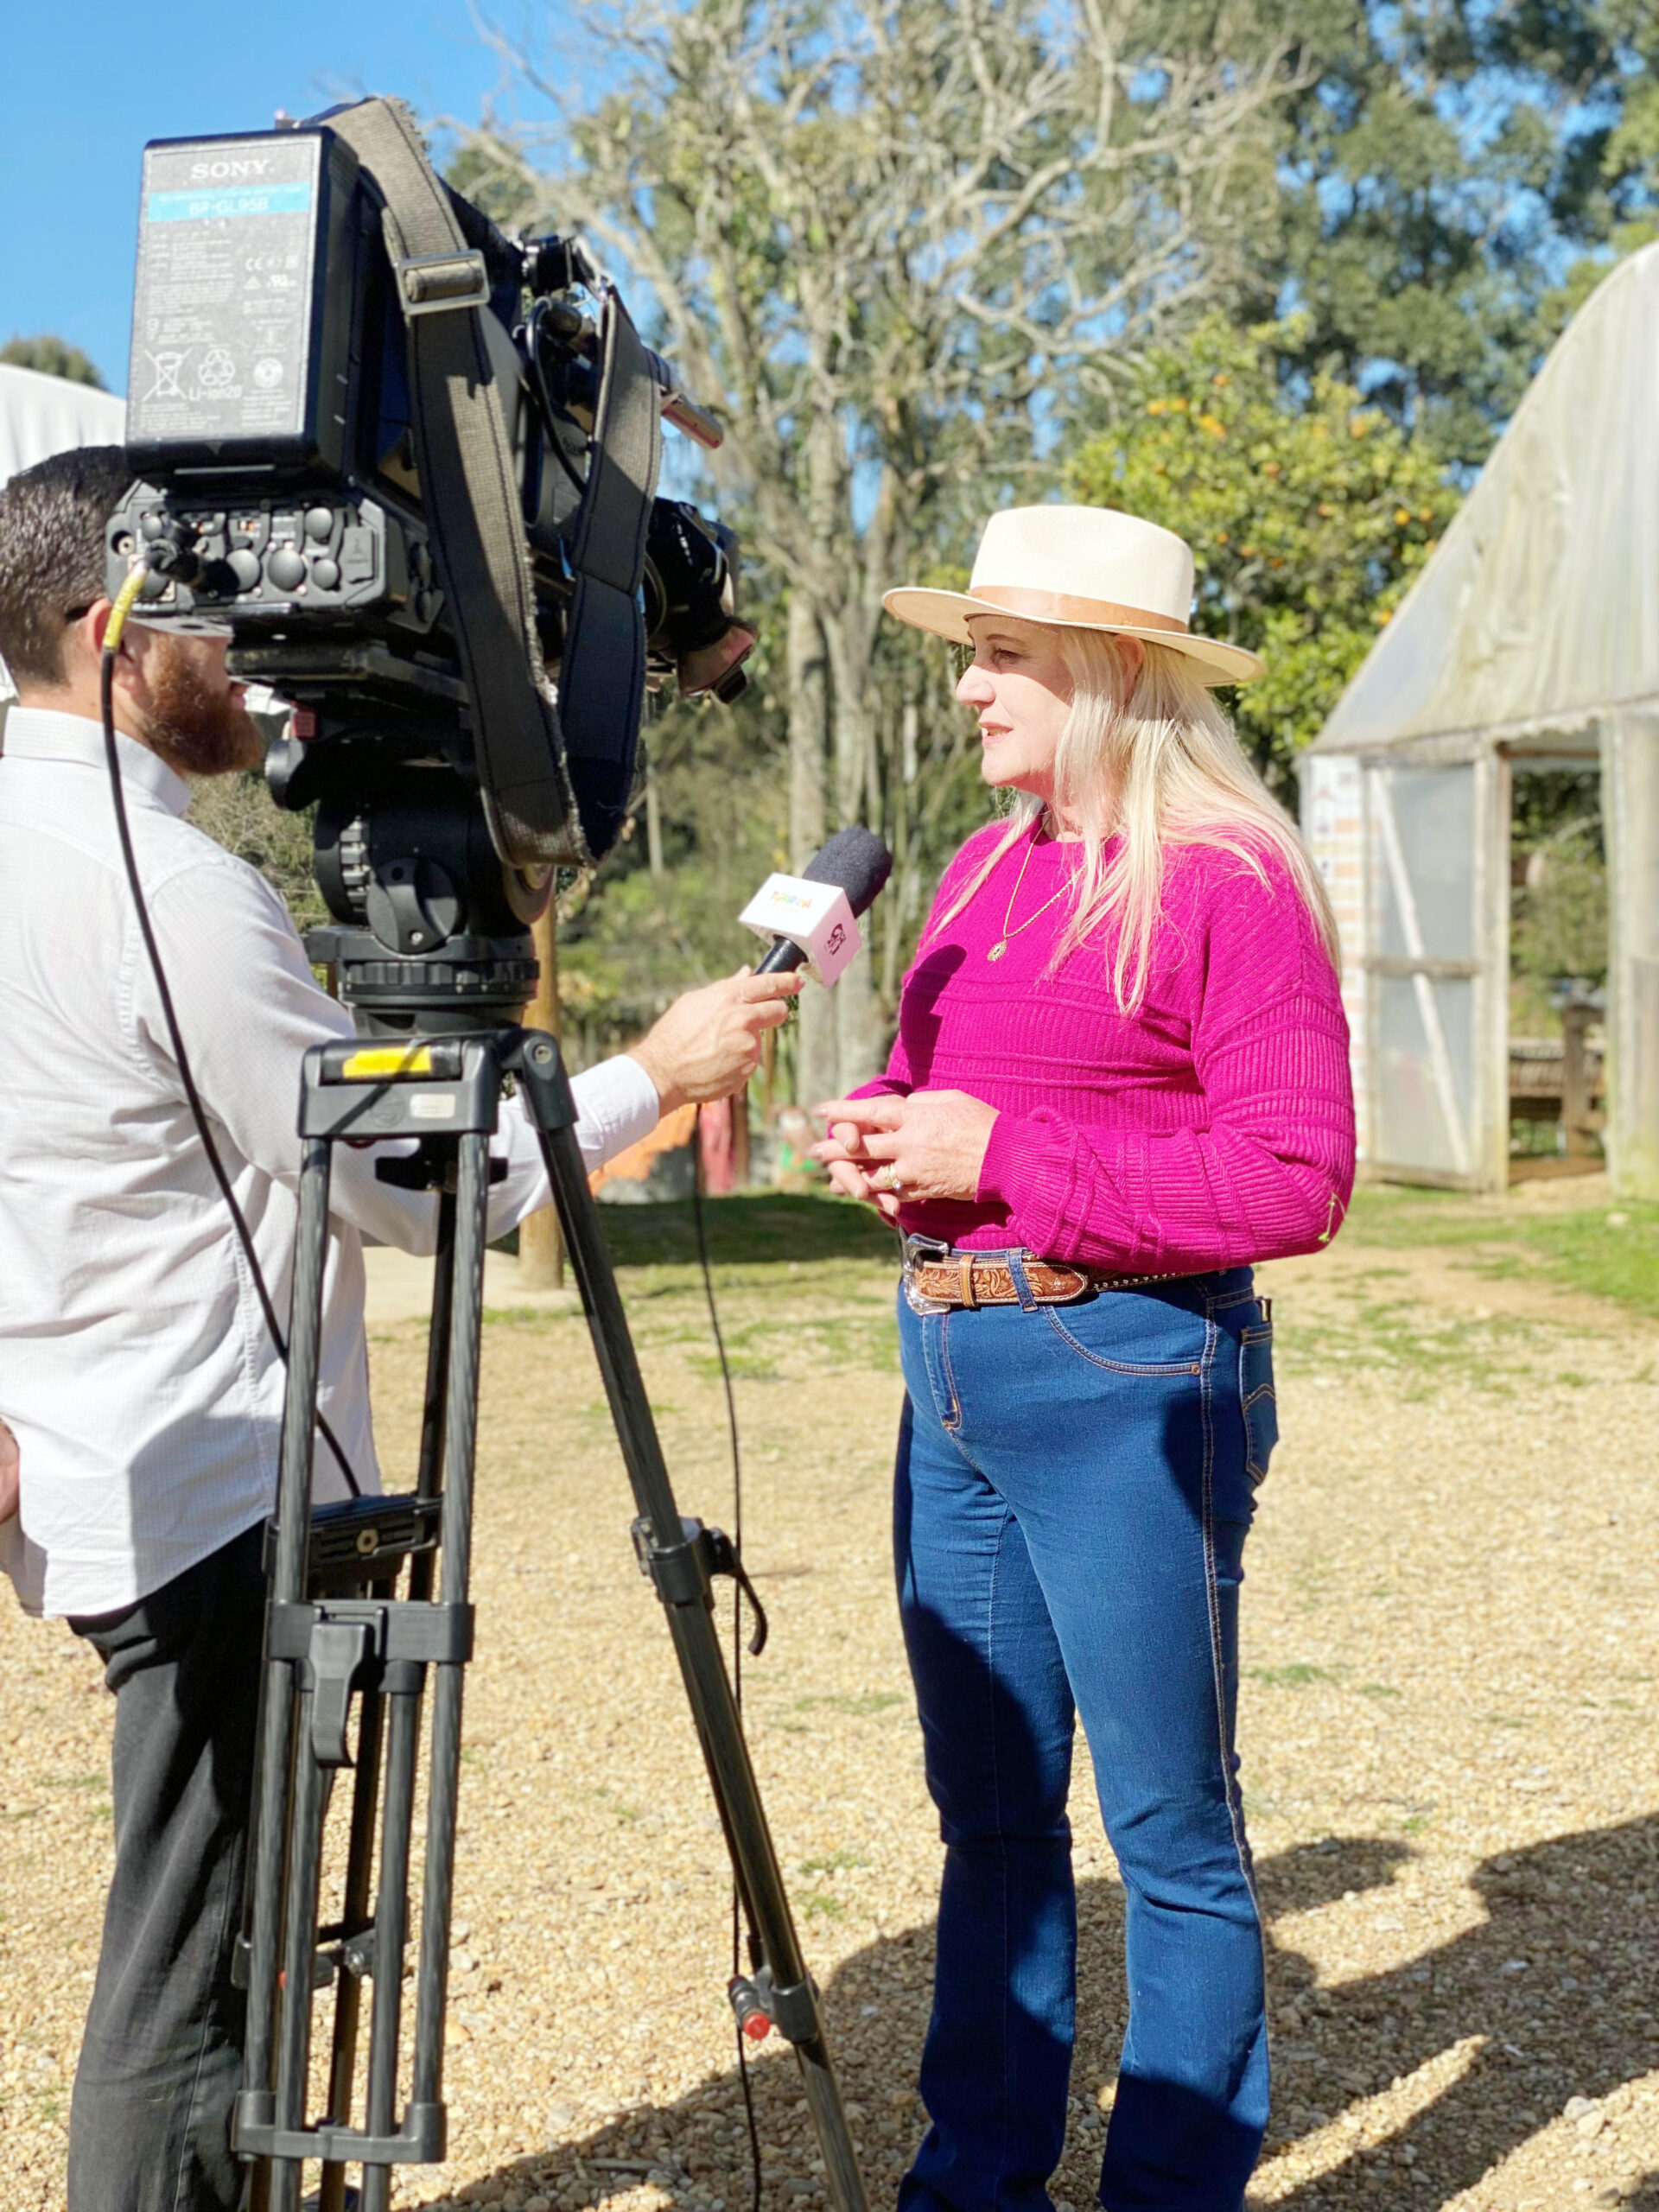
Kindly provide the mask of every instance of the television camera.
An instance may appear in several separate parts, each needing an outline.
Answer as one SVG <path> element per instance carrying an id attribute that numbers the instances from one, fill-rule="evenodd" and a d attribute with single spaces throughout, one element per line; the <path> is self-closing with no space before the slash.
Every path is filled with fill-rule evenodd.
<path id="1" fill-rule="evenodd" d="M 380 1025 L 505 1017 L 527 995 L 525 927 L 548 900 L 555 866 L 601 859 L 628 812 L 645 689 L 673 680 L 685 694 L 736 697 L 753 637 L 736 618 L 737 540 L 689 504 L 655 496 L 663 418 L 712 449 L 721 432 L 634 330 L 620 296 L 575 238 L 512 238 L 434 175 L 408 140 L 377 150 L 419 184 L 394 210 L 352 119 L 360 106 L 270 133 L 152 143 L 145 156 L 126 440 L 137 482 L 110 527 L 111 591 L 137 556 L 147 563 L 135 620 L 230 632 L 233 673 L 270 686 L 296 707 L 295 734 L 274 751 L 267 772 L 279 804 L 318 808 L 315 849 L 344 998 Z"/>

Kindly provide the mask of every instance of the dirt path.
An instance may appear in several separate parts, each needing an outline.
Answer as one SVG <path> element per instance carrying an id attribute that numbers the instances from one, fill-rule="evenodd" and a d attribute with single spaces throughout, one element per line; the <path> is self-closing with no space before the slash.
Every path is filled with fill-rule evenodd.
<path id="1" fill-rule="evenodd" d="M 1659 1605 L 1650 1523 L 1659 1328 L 1591 1299 L 1559 1297 L 1497 1254 L 1351 1245 L 1266 1271 L 1277 1306 L 1284 1441 L 1263 1496 L 1245 1600 L 1244 1777 L 1269 1929 L 1278 2111 L 1251 2202 L 1304 2211 L 1403 2205 L 1503 2212 L 1623 2202 L 1658 2205 Z M 747 2160 L 723 1993 L 730 1934 L 723 1861 L 655 1605 L 628 1554 L 626 1501 L 580 1321 L 556 1313 L 497 1319 L 488 1330 L 478 1560 L 480 1650 L 469 1689 L 448 2169 L 410 2180 L 403 2202 L 611 2208 L 745 2207 Z M 885 1273 L 843 1261 L 728 1270 L 721 1306 L 738 1362 L 748 1468 L 748 1554 L 772 1618 L 772 1647 L 747 1674 L 751 1735 L 782 1854 L 830 2010 L 877 2212 L 917 2135 L 914 2067 L 925 2014 L 938 1854 L 890 1594 L 885 1489 L 898 1395 Z M 0 1609 L 8 1757 L 0 1783 L 0 2212 L 60 2206 L 64 2114 L 108 1848 L 107 1704 L 91 1662 L 61 1627 L 29 1624 Z M 730 1511 L 719 1400 L 696 1284 L 679 1268 L 630 1273 L 632 1306 L 683 1504 L 716 1520 Z M 1084 1951 L 1073 2131 L 1056 2199 L 1089 2204 L 1122 2023 L 1121 1896 L 1086 1787 L 1075 1807 Z M 823 2202 L 791 2065 L 772 2051 L 755 2069 L 770 2208 Z M 418 1378 L 416 1331 L 397 1323 L 375 1345 L 376 1389 L 388 1463 L 409 1448 Z"/>

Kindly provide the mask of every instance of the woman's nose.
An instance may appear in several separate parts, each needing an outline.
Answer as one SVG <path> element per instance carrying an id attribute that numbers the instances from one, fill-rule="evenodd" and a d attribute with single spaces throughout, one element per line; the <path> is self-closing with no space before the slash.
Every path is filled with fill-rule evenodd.
<path id="1" fill-rule="evenodd" d="M 995 696 L 988 672 L 976 662 L 969 664 L 963 671 L 957 683 L 955 695 L 958 701 L 966 705 L 983 705 Z"/>

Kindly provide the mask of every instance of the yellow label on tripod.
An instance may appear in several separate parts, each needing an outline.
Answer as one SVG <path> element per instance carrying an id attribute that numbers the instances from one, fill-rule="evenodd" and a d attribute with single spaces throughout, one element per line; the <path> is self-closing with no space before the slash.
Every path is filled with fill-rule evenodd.
<path id="1" fill-rule="evenodd" d="M 341 1081 L 372 1081 L 404 1075 L 423 1076 L 434 1074 L 431 1048 L 427 1044 L 415 1046 L 382 1046 L 364 1048 L 351 1054 L 340 1065 Z"/>

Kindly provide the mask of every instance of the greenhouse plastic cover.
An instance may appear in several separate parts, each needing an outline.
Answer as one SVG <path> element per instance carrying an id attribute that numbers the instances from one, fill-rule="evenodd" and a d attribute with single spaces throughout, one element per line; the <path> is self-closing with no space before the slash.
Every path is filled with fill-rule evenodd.
<path id="1" fill-rule="evenodd" d="M 1432 558 L 1343 695 L 1314 746 L 1317 751 L 1367 751 L 1421 738 L 1580 722 L 1596 708 L 1659 695 L 1659 245 L 1624 262 L 1596 290 L 1557 343 Z"/>
<path id="2" fill-rule="evenodd" d="M 124 400 L 89 386 L 10 365 L 0 364 L 0 481 L 56 452 L 89 444 L 119 444 L 124 442 Z"/>

